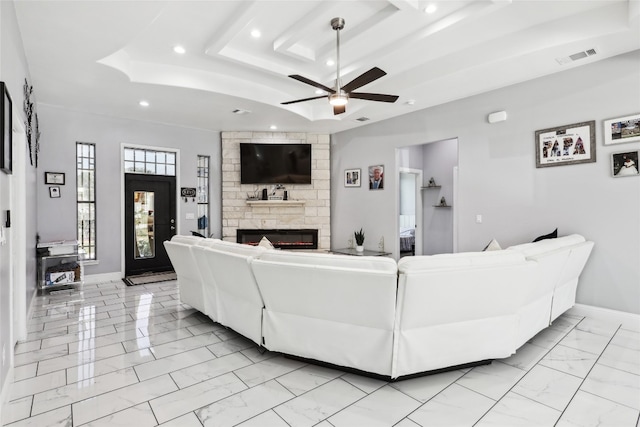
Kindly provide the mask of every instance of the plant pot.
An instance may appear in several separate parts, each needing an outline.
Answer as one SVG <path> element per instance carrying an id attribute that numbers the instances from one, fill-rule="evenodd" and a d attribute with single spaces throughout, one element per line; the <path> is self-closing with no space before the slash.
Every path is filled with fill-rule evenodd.
<path id="1" fill-rule="evenodd" d="M 364 249 L 363 245 L 357 245 L 356 247 L 356 251 L 359 252 L 363 252 L 364 250 Z"/>

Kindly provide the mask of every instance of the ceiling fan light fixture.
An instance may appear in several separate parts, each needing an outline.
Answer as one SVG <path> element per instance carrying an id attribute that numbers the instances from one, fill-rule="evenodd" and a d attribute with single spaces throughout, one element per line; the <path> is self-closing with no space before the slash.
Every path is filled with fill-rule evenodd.
<path id="1" fill-rule="evenodd" d="M 341 94 L 335 93 L 337 94 L 333 94 L 329 95 L 329 103 L 333 106 L 343 106 L 347 104 L 348 102 L 348 96 L 343 93 L 339 93 Z"/>

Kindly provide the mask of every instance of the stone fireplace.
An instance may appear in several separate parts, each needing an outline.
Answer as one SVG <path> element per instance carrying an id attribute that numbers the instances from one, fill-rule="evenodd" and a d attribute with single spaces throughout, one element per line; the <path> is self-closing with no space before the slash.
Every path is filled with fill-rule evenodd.
<path id="1" fill-rule="evenodd" d="M 237 230 L 258 230 L 263 233 L 268 230 L 301 230 L 312 229 L 317 230 L 317 249 L 330 250 L 330 135 L 321 134 L 262 132 L 222 132 L 222 239 L 237 242 Z M 240 184 L 240 142 L 261 143 L 307 143 L 312 145 L 312 184 L 287 184 L 283 190 L 271 185 Z M 288 194 L 288 200 L 249 200 L 249 195 L 260 194 L 265 187 L 270 195 L 275 191 L 275 196 L 282 196 L 285 188 Z"/>
<path id="2" fill-rule="evenodd" d="M 237 243 L 253 245 L 255 246 L 259 244 L 262 237 L 266 237 L 272 244 L 275 248 L 286 249 L 318 249 L 318 229 L 265 229 L 255 230 L 237 229 Z"/>

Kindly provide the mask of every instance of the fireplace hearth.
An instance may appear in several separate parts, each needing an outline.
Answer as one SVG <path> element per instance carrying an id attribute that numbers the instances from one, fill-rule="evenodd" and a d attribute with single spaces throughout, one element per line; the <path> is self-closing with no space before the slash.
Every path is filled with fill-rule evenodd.
<path id="1" fill-rule="evenodd" d="M 285 249 L 318 249 L 318 229 L 237 229 L 237 242 L 250 245 L 258 245 L 262 237 L 266 237 L 276 248 Z"/>

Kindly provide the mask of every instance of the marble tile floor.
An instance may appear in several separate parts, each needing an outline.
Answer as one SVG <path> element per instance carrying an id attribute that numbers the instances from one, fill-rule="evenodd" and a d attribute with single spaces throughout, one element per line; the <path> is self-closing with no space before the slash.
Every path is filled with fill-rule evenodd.
<path id="1" fill-rule="evenodd" d="M 39 296 L 28 324 L 29 338 L 15 347 L 15 381 L 2 411 L 2 426 L 169 426 L 318 427 L 387 426 L 590 426 L 639 427 L 640 406 L 640 325 L 616 324 L 565 314 L 518 350 L 516 354 L 488 365 L 391 383 L 293 360 L 272 352 L 260 353 L 254 344 L 180 302 L 176 281 L 127 287 L 121 281 L 86 285 L 82 288 Z"/>

